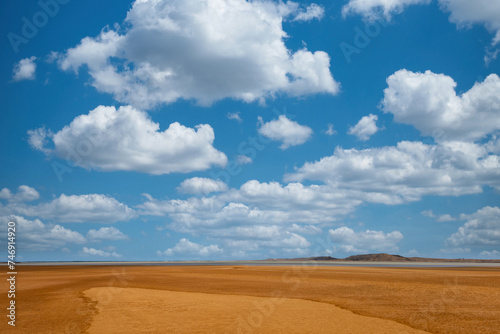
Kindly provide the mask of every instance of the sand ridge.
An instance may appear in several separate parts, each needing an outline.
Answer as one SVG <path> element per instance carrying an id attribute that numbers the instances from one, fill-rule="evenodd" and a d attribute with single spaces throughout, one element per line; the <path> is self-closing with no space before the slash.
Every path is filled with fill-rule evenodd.
<path id="1" fill-rule="evenodd" d="M 302 334 L 306 333 L 327 334 L 333 333 L 344 334 L 363 334 L 367 333 L 378 334 L 424 334 L 429 332 L 417 330 L 390 320 L 358 315 L 330 304 L 305 300 L 279 297 L 260 297 L 201 293 L 131 288 L 100 287 L 86 290 L 85 295 L 95 301 L 98 312 L 88 330 L 89 334 L 175 333 L 260 334 Z"/>

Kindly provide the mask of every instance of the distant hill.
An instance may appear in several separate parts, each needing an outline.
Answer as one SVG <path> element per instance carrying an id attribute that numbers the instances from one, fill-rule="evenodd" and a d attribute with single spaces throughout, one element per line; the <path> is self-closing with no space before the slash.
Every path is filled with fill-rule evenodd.
<path id="1" fill-rule="evenodd" d="M 393 255 L 385 253 L 379 253 L 375 254 L 366 254 L 350 256 L 346 258 L 336 258 L 328 256 L 322 256 L 303 258 L 275 259 L 269 259 L 265 261 L 322 261 L 363 262 L 446 262 L 469 263 L 500 263 L 500 260 L 467 259 L 447 259 L 433 258 L 411 257 L 406 257 L 399 255 Z"/>
<path id="2" fill-rule="evenodd" d="M 344 261 L 355 261 L 376 262 L 408 262 L 412 261 L 411 258 L 407 258 L 399 255 L 392 255 L 384 253 L 379 253 L 381 254 L 370 254 L 358 255 L 350 256 L 344 259 Z"/>

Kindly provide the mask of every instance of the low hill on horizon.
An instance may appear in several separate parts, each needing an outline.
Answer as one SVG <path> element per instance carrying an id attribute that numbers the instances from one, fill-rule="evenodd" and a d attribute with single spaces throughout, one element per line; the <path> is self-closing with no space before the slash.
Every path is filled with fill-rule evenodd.
<path id="1" fill-rule="evenodd" d="M 456 259 L 429 258 L 419 257 L 405 257 L 400 255 L 396 255 L 384 253 L 376 253 L 374 254 L 365 254 L 355 255 L 344 258 L 336 258 L 329 256 L 322 256 L 303 258 L 274 259 L 269 259 L 265 261 L 311 261 L 354 262 L 440 262 L 485 263 L 500 263 L 500 259 L 494 259 L 490 260 L 482 259 L 466 259 L 462 258 Z"/>

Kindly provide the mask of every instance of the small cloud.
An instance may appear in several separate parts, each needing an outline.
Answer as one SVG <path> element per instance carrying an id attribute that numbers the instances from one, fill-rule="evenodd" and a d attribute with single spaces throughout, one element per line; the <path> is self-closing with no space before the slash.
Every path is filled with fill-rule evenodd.
<path id="1" fill-rule="evenodd" d="M 278 119 L 263 124 L 263 119 L 259 115 L 258 122 L 261 126 L 257 131 L 262 135 L 273 140 L 282 142 L 281 149 L 284 150 L 292 146 L 300 145 L 308 141 L 313 133 L 312 129 L 307 126 L 301 125 L 298 123 L 289 119 L 284 115 L 280 115 Z"/>
<path id="2" fill-rule="evenodd" d="M 103 227 L 98 230 L 91 229 L 87 234 L 87 238 L 90 240 L 125 240 L 129 239 L 126 235 L 116 228 L 112 227 Z"/>
<path id="3" fill-rule="evenodd" d="M 457 219 L 453 217 L 449 214 L 437 215 L 434 214 L 432 210 L 426 210 L 421 212 L 421 215 L 427 217 L 436 219 L 437 222 L 445 222 L 456 221 Z"/>
<path id="4" fill-rule="evenodd" d="M 413 249 L 409 251 L 406 254 L 407 256 L 412 257 L 416 257 L 420 256 L 419 252 L 415 249 Z"/>
<path id="5" fill-rule="evenodd" d="M 195 195 L 200 194 L 206 195 L 210 193 L 217 192 L 223 192 L 228 190 L 228 186 L 220 180 L 215 180 L 207 178 L 194 177 L 189 179 L 184 180 L 177 189 L 180 193 L 191 194 Z"/>
<path id="6" fill-rule="evenodd" d="M 186 238 L 182 238 L 176 245 L 175 247 L 167 249 L 163 252 L 157 251 L 158 256 L 165 256 L 169 257 L 177 254 L 185 256 L 193 256 L 197 257 L 199 256 L 206 257 L 215 254 L 220 254 L 223 250 L 216 245 L 205 246 L 192 242 Z"/>
<path id="7" fill-rule="evenodd" d="M 469 248 L 444 248 L 439 251 L 440 253 L 449 254 L 467 254 L 471 252 L 471 249 Z"/>
<path id="8" fill-rule="evenodd" d="M 12 194 L 8 188 L 3 188 L 0 192 L 0 199 L 5 199 L 7 200 L 11 198 L 12 196 Z"/>
<path id="9" fill-rule="evenodd" d="M 349 129 L 348 134 L 357 136 L 359 140 L 366 141 L 374 134 L 379 131 L 379 129 L 376 124 L 378 117 L 377 115 L 369 114 L 368 116 L 364 116 L 355 126 Z"/>
<path id="10" fill-rule="evenodd" d="M 33 56 L 32 57 L 23 59 L 14 65 L 13 74 L 12 80 L 18 82 L 16 81 L 29 80 L 34 80 L 36 76 L 35 71 L 36 73 L 36 67 L 35 60 L 38 58 Z"/>
<path id="11" fill-rule="evenodd" d="M 487 49 L 484 57 L 484 61 L 486 66 L 489 66 L 491 62 L 495 61 L 497 59 L 499 52 L 500 54 L 500 49 L 496 49 L 492 50 Z"/>
<path id="12" fill-rule="evenodd" d="M 457 219 L 448 214 L 443 214 L 445 215 L 441 215 L 437 217 L 437 221 L 440 222 L 445 222 L 456 221 Z"/>
<path id="13" fill-rule="evenodd" d="M 379 252 L 386 251 L 397 251 L 399 248 L 398 243 L 402 241 L 404 237 L 400 231 L 394 231 L 389 233 L 385 233 L 382 231 L 373 231 L 369 230 L 357 232 L 345 226 L 329 231 L 329 235 L 332 241 L 336 244 L 338 249 L 344 252 L 349 253 L 373 251 Z"/>
<path id="14" fill-rule="evenodd" d="M 237 158 L 237 163 L 240 165 L 249 164 L 253 162 L 253 160 L 249 157 L 245 155 L 238 155 Z"/>
<path id="15" fill-rule="evenodd" d="M 51 150 L 47 148 L 46 147 L 49 141 L 48 139 L 52 138 L 53 137 L 53 133 L 49 130 L 48 130 L 43 127 L 32 130 L 28 130 L 27 133 L 29 137 L 28 138 L 28 142 L 30 146 L 34 149 L 42 152 L 46 154 L 50 154 Z"/>
<path id="16" fill-rule="evenodd" d="M 236 113 L 227 113 L 227 118 L 231 120 L 235 120 L 239 122 L 240 124 L 243 121 L 241 117 L 240 118 L 240 113 L 238 112 L 234 112 Z"/>
<path id="17" fill-rule="evenodd" d="M 304 11 L 304 9 L 300 10 L 298 14 L 293 18 L 293 21 L 310 21 L 314 19 L 316 19 L 321 20 L 324 15 L 324 8 L 321 6 L 317 4 L 313 3 L 308 6 Z"/>
<path id="18" fill-rule="evenodd" d="M 40 195 L 35 189 L 26 185 L 19 186 L 16 194 L 14 194 L 7 188 L 3 188 L 0 192 L 0 199 L 4 199 L 10 202 L 27 202 L 39 199 Z"/>
<path id="19" fill-rule="evenodd" d="M 480 256 L 491 258 L 499 258 L 500 256 L 500 252 L 496 250 L 492 250 L 494 251 L 482 251 L 480 254 Z"/>
<path id="20" fill-rule="evenodd" d="M 329 123 L 328 125 L 328 129 L 325 131 L 325 135 L 326 134 L 330 136 L 334 136 L 333 135 L 337 134 L 337 132 L 334 128 L 333 124 Z"/>
<path id="21" fill-rule="evenodd" d="M 435 216 L 432 210 L 424 210 L 426 211 L 422 211 L 421 214 L 422 216 L 426 217 L 435 218 Z"/>
<path id="22" fill-rule="evenodd" d="M 100 250 L 92 248 L 83 247 L 82 252 L 84 253 L 82 254 L 88 255 L 102 257 L 110 257 L 119 258 L 123 256 L 114 252 L 107 252 L 103 250 Z"/>
<path id="23" fill-rule="evenodd" d="M 393 15 L 401 13 L 405 8 L 411 5 L 424 4 L 430 3 L 430 0 L 377 0 L 373 1 L 359 0 L 350 0 L 342 9 L 342 14 L 344 18 L 351 14 L 357 14 L 362 15 L 365 20 L 372 21 L 384 19 L 390 21 Z"/>

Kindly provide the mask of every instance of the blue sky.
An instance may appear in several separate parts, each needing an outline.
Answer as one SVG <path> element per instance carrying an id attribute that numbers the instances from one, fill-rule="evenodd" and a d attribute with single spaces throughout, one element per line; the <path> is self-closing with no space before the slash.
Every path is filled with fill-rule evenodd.
<path id="1" fill-rule="evenodd" d="M 341 257 L 362 253 L 387 252 L 410 256 L 458 258 L 500 258 L 500 87 L 498 51 L 500 47 L 500 1 L 431 0 L 286 2 L 229 0 L 221 1 L 94 1 L 43 0 L 26 2 L 5 1 L 1 3 L 2 55 L 1 73 L 2 119 L 0 126 L 0 222 L 5 235 L 9 218 L 18 222 L 18 260 L 207 260 L 254 259 L 326 255 Z"/>

